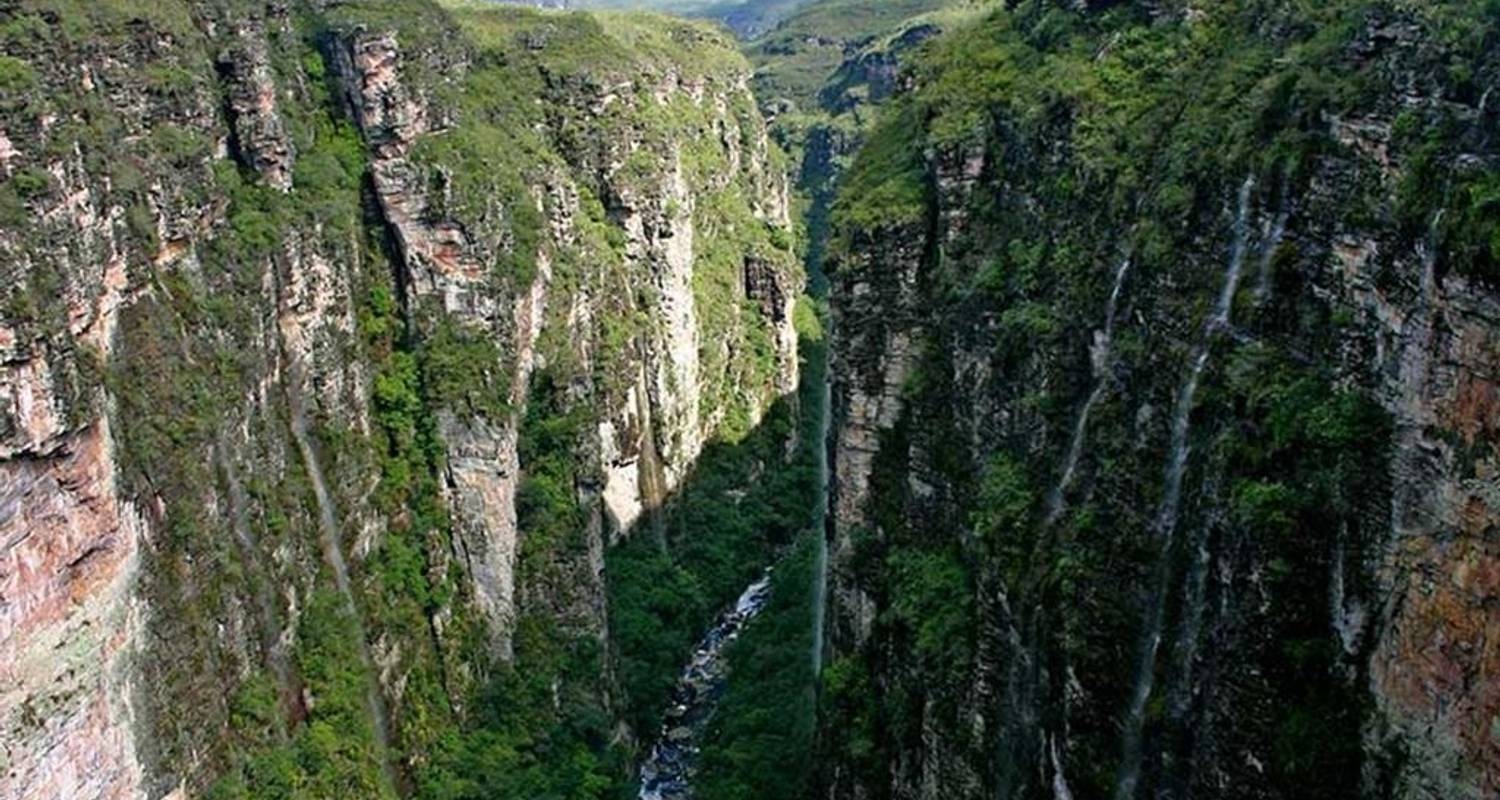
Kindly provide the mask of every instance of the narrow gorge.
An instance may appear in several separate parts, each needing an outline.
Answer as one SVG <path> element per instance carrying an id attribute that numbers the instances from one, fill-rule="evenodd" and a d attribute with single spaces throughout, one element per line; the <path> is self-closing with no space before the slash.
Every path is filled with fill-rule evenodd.
<path id="1" fill-rule="evenodd" d="M 331 798 L 602 800 L 1491 800 L 1500 795 L 1500 84 L 1500 1 L 1437 0 L 0 0 L 0 800 L 324 800 Z"/>

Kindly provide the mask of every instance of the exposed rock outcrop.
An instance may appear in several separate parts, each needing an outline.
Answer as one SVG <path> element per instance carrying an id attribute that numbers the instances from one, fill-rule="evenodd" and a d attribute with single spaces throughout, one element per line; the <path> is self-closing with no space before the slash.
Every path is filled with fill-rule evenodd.
<path id="1" fill-rule="evenodd" d="M 220 66 L 224 72 L 229 113 L 234 132 L 235 146 L 239 149 L 242 159 L 260 174 L 269 186 L 285 192 L 291 188 L 295 152 L 281 117 L 277 112 L 277 89 L 273 75 L 263 22 L 252 15 L 235 22 L 232 47 L 221 57 Z"/>
<path id="2" fill-rule="evenodd" d="M 138 795 L 143 776 L 136 748 L 135 698 L 142 687 L 132 667 L 146 612 L 135 590 L 147 524 L 120 486 L 108 399 L 97 385 L 97 369 L 113 350 L 119 307 L 128 300 L 127 254 L 115 234 L 122 211 L 86 181 L 77 161 L 69 157 L 35 173 L 58 189 L 34 203 L 35 226 L 0 233 L 0 258 L 5 262 L 11 312 L 0 321 L 0 628 L 0 794 L 16 798 L 87 797 L 126 798 Z M 54 279 L 45 309 L 18 300 L 36 291 L 44 275 Z M 7 171 L 38 161 L 38 151 L 10 146 Z M 31 237 L 44 233 L 50 246 L 38 247 Z"/>
<path id="3" fill-rule="evenodd" d="M 446 166 L 412 154 L 418 144 L 438 117 L 459 133 L 475 121 L 433 110 L 428 93 L 408 88 L 401 78 L 403 58 L 427 58 L 431 69 L 460 77 L 466 68 L 463 55 L 425 51 L 405 55 L 394 34 L 354 31 L 342 42 L 338 67 L 355 117 L 376 150 L 372 170 L 381 208 L 401 247 L 407 310 L 417 331 L 432 332 L 438 307 L 443 319 L 504 344 L 505 362 L 494 366 L 510 385 L 503 413 L 476 418 L 454 408 L 440 415 L 458 543 L 469 566 L 477 603 L 491 620 L 496 651 L 506 652 L 515 612 L 516 496 L 521 469 L 517 454 L 517 432 L 549 307 L 562 301 L 552 287 L 554 259 L 577 259 L 580 186 L 605 200 L 607 213 L 624 234 L 621 269 L 648 282 L 629 298 L 624 310 L 649 321 L 633 345 L 640 364 L 618 371 L 635 379 L 623 392 L 606 391 L 599 431 L 604 484 L 602 495 L 615 535 L 628 531 L 643 512 L 660 504 L 679 483 L 719 424 L 720 407 L 705 420 L 704 379 L 700 374 L 705 331 L 718 335 L 697 313 L 699 260 L 705 248 L 696 238 L 698 182 L 710 181 L 709 190 L 744 192 L 759 217 L 784 228 L 789 225 L 785 177 L 773 174 L 764 122 L 731 114 L 732 101 L 742 109 L 749 100 L 746 74 L 683 76 L 675 65 L 620 84 L 577 85 L 557 78 L 549 100 L 560 104 L 571 125 L 600 127 L 619 114 L 638 114 L 644 104 L 689 104 L 717 128 L 727 171 L 689 175 L 684 153 L 691 143 L 679 137 L 653 144 L 643 136 L 585 138 L 583 148 L 560 153 L 582 175 L 552 168 L 527 196 L 513 198 L 508 209 L 496 190 L 483 217 L 475 218 L 453 208 L 454 177 Z M 777 380 L 769 386 L 751 386 L 761 396 L 738 398 L 755 411 L 796 385 L 796 343 L 790 308 L 800 290 L 784 252 L 764 259 L 762 284 L 780 288 L 773 307 L 762 306 L 762 318 L 773 338 Z M 496 278 L 491 266 L 500 258 L 534 264 L 534 277 L 523 287 Z M 643 181 L 626 164 L 654 152 L 668 165 Z M 548 220 L 541 238 L 523 241 L 517 226 L 529 215 Z"/>
<path id="4" fill-rule="evenodd" d="M 0 539 L 5 545 L 3 584 L 5 611 L 0 630 L 0 655 L 6 665 L 0 673 L 0 745 L 6 757 L 0 787 L 8 797 L 22 798 L 84 797 L 127 798 L 138 796 L 142 780 L 135 739 L 134 696 L 141 688 L 131 672 L 130 658 L 138 644 L 143 612 L 133 594 L 144 524 L 139 514 L 119 496 L 113 459 L 114 447 L 107 419 L 98 419 L 79 431 L 61 432 L 43 442 L 45 452 L 12 458 L 0 463 L 0 483 L 7 487 L 0 501 Z"/>

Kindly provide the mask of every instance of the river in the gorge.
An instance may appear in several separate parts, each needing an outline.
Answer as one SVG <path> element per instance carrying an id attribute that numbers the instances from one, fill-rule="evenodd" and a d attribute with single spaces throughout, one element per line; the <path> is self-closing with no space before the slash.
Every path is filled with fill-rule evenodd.
<path id="1" fill-rule="evenodd" d="M 641 768 L 639 799 L 644 800 L 684 800 L 693 796 L 691 782 L 696 766 L 702 736 L 723 692 L 727 675 L 726 658 L 728 648 L 740 635 L 748 623 L 764 609 L 770 597 L 772 573 L 770 568 L 741 594 L 734 606 L 724 612 L 699 642 L 677 682 L 657 740 Z"/>

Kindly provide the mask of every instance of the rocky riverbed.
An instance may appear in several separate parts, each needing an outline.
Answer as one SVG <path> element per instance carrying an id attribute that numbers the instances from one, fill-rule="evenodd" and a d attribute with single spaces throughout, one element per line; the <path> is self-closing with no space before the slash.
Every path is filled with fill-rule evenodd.
<path id="1" fill-rule="evenodd" d="M 721 697 L 727 673 L 725 658 L 729 645 L 737 639 L 747 623 L 763 610 L 770 596 L 771 569 L 767 569 L 763 576 L 744 591 L 733 607 L 726 611 L 698 643 L 673 692 L 671 708 L 666 712 L 658 738 L 640 772 L 640 800 L 682 800 L 693 796 L 691 782 L 696 766 L 700 738 Z"/>

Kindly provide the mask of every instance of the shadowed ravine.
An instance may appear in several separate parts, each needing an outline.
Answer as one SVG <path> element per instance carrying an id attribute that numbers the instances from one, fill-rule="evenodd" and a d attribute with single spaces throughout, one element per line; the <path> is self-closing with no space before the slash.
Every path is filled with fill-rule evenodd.
<path id="1" fill-rule="evenodd" d="M 0 715 L 1 800 L 1500 800 L 1500 136 L 1500 0 L 1221 0 L 0 0 Z"/>
<path id="2" fill-rule="evenodd" d="M 828 545 L 824 531 L 829 480 L 828 435 L 831 418 L 831 390 L 819 347 L 805 349 L 807 370 L 802 377 L 801 406 L 817 424 L 802 427 L 802 447 L 809 447 L 812 469 L 807 479 L 817 480 L 805 529 L 813 547 L 810 564 L 801 560 L 800 547 L 785 551 L 715 621 L 694 647 L 692 655 L 680 673 L 661 717 L 661 726 L 639 772 L 639 797 L 643 800 L 682 800 L 695 796 L 702 786 L 694 785 L 702 767 L 705 786 L 712 770 L 705 748 L 719 756 L 718 747 L 734 747 L 722 737 L 724 724 L 735 729 L 735 714 L 745 714 L 742 695 L 737 706 L 732 694 L 746 686 L 764 687 L 765 674 L 746 676 L 747 684 L 732 683 L 731 670 L 751 665 L 748 672 L 787 667 L 786 652 L 773 662 L 768 662 L 778 652 L 766 646 L 765 636 L 777 630 L 808 630 L 808 661 L 789 667 L 815 682 L 823 663 L 823 626 L 828 598 Z M 761 638 L 733 648 L 752 621 L 762 616 L 755 634 Z M 781 577 L 772 591 L 772 569 Z M 801 672 L 803 663 L 810 663 L 811 671 Z M 795 735 L 786 728 L 777 735 Z M 811 699 L 811 683 L 804 683 Z"/>

